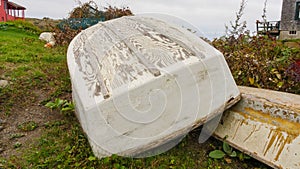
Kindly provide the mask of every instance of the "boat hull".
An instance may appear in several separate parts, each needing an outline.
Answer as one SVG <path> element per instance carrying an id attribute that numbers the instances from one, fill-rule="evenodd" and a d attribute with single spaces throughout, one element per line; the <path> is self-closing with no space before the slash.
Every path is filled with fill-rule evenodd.
<path id="1" fill-rule="evenodd" d="M 239 100 L 239 91 L 232 77 L 223 55 L 218 51 L 190 32 L 184 29 L 157 19 L 146 17 L 131 16 L 100 23 L 81 32 L 70 44 L 68 50 L 68 65 L 72 82 L 73 98 L 76 105 L 76 114 L 96 156 L 100 158 L 116 154 L 124 156 L 138 157 L 154 155 L 166 151 L 173 146 L 161 146 L 173 139 L 180 141 L 189 131 L 221 113 L 227 108 Z M 157 147 L 160 149 L 144 154 Z"/>
<path id="2" fill-rule="evenodd" d="M 222 140 L 226 137 L 225 141 L 234 147 L 267 164 L 275 168 L 280 168 L 291 169 L 300 168 L 300 118 L 300 96 L 292 94 L 268 90 L 245 87 L 239 87 L 242 95 L 240 102 L 225 112 L 220 124 L 214 134 L 216 137 Z"/>

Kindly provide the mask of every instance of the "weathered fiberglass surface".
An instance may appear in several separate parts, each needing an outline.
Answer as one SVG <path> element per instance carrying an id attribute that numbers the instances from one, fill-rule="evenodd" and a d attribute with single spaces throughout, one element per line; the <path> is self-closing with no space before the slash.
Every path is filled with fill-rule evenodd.
<path id="1" fill-rule="evenodd" d="M 211 118 L 221 113 L 227 108 L 239 100 L 239 91 L 233 79 L 222 54 L 201 39 L 185 29 L 158 19 L 138 16 L 129 16 L 101 23 L 83 31 L 71 42 L 68 51 L 68 65 L 72 82 L 73 96 L 76 106 L 76 114 L 82 126 L 88 137 L 94 152 L 99 158 L 113 154 L 131 156 L 149 150 L 177 137 L 182 136 L 192 129 L 202 124 Z"/>

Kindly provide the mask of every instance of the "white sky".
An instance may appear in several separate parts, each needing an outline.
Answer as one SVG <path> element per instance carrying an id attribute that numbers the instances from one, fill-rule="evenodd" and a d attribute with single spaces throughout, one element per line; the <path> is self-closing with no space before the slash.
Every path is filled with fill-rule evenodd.
<path id="1" fill-rule="evenodd" d="M 239 10 L 240 0 L 166 0 L 100 0 L 95 0 L 99 7 L 108 6 L 108 4 L 119 7 L 125 6 L 129 6 L 131 10 L 134 14 L 147 13 L 161 13 L 175 16 L 183 19 L 197 28 L 207 37 L 211 38 L 223 35 L 225 30 L 224 24 L 229 25 L 229 22 L 235 20 L 235 13 Z M 72 9 L 79 4 L 75 0 L 10 0 L 26 7 L 26 17 L 31 17 L 40 18 L 47 17 L 56 19 L 67 18 Z M 264 0 L 248 0 L 242 20 L 246 20 L 248 28 L 251 32 L 255 31 L 255 20 L 261 20 L 261 16 L 263 12 Z M 281 14 L 282 0 L 268 0 L 267 9 L 267 20 L 273 21 L 276 20 L 280 20 Z M 89 0 L 83 0 L 80 2 L 86 2 Z"/>

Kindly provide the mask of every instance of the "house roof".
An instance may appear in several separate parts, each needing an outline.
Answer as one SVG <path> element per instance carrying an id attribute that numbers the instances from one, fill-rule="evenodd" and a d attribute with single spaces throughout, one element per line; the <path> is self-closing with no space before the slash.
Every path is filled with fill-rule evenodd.
<path id="1" fill-rule="evenodd" d="M 23 10 L 27 9 L 26 8 L 13 2 L 8 1 L 7 4 L 7 8 L 10 9 Z"/>

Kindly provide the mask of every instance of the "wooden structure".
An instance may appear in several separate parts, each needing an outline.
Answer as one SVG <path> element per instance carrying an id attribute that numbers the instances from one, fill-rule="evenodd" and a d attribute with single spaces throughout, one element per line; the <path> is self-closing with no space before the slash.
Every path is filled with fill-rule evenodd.
<path id="1" fill-rule="evenodd" d="M 24 20 L 25 16 L 25 12 L 26 8 L 13 2 L 11 2 L 7 0 L 0 0 L 0 22 L 6 21 L 17 20 Z"/>
<path id="2" fill-rule="evenodd" d="M 257 20 L 256 23 L 257 33 L 259 34 L 268 35 L 272 37 L 276 37 L 280 35 L 280 21 L 273 21 L 261 22 Z"/>

